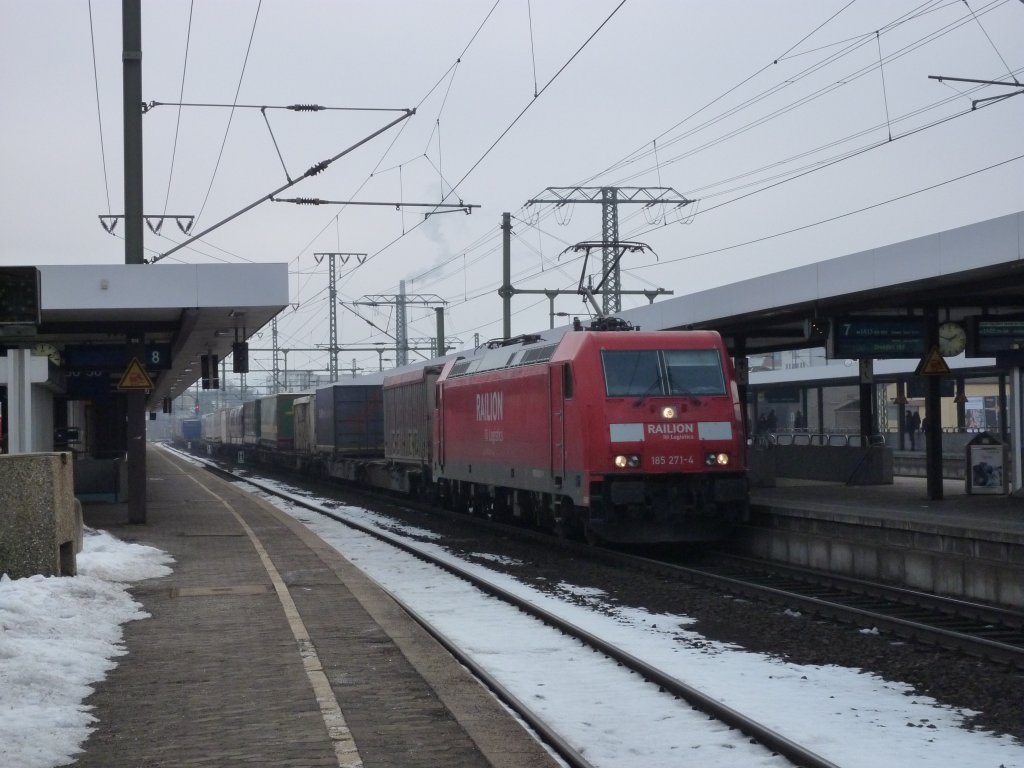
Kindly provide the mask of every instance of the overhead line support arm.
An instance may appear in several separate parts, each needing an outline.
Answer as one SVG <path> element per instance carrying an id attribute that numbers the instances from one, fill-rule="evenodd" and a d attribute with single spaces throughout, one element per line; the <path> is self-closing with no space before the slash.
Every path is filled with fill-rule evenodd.
<path id="1" fill-rule="evenodd" d="M 285 184 L 233 214 L 167 251 L 153 258 L 151 264 L 158 261 L 202 238 L 209 233 L 275 196 L 305 179 L 323 171 L 332 163 L 370 141 L 416 113 L 415 107 L 405 110 L 403 115 L 330 158 L 314 165 L 296 179 Z"/>

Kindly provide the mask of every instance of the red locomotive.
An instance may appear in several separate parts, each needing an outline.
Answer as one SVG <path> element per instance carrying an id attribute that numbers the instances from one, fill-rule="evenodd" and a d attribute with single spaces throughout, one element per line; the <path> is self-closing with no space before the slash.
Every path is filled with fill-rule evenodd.
<path id="1" fill-rule="evenodd" d="M 720 336 L 714 332 L 647 332 L 619 330 L 576 330 L 490 343 L 442 364 L 435 361 L 388 375 L 341 381 L 304 396 L 280 394 L 203 417 L 205 449 L 340 480 L 438 500 L 455 509 L 530 522 L 541 527 L 613 542 L 696 542 L 720 539 L 749 512 L 744 433 L 731 363 Z M 598 327 L 615 327 L 605 319 Z"/>
<path id="2" fill-rule="evenodd" d="M 447 362 L 437 383 L 432 475 L 443 501 L 456 508 L 486 509 L 495 516 L 516 518 L 583 533 L 589 538 L 619 542 L 704 541 L 719 539 L 749 512 L 741 408 L 729 358 L 720 336 L 714 332 L 568 331 L 555 343 L 533 335 L 491 345 L 481 355 Z"/>

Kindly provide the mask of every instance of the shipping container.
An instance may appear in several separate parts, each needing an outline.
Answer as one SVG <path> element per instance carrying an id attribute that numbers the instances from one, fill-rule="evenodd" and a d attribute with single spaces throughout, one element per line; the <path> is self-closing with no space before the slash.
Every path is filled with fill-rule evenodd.
<path id="1" fill-rule="evenodd" d="M 297 393 L 278 393 L 260 399 L 259 415 L 260 421 L 259 446 L 266 448 L 271 448 L 279 450 L 292 450 L 294 446 L 294 418 L 293 403 L 301 395 Z"/>
<path id="2" fill-rule="evenodd" d="M 384 424 L 385 434 L 385 457 L 394 461 L 417 463 L 428 465 L 432 462 L 432 442 L 435 401 L 435 386 L 442 369 L 438 364 L 384 378 L 383 391 Z"/>
<path id="3" fill-rule="evenodd" d="M 384 455 L 382 392 L 381 384 L 333 384 L 317 390 L 315 396 L 316 412 L 315 421 L 317 452 L 343 455 Z"/>
<path id="4" fill-rule="evenodd" d="M 261 423 L 261 417 L 260 408 L 261 404 L 259 400 L 253 400 L 244 403 L 242 407 L 242 424 L 243 428 L 242 437 L 243 444 L 248 445 L 258 445 L 260 435 Z"/>
<path id="5" fill-rule="evenodd" d="M 180 419 L 175 423 L 174 436 L 176 440 L 187 443 L 192 442 L 198 443 L 202 438 L 201 419 L 194 419 Z"/>
<path id="6" fill-rule="evenodd" d="M 243 444 L 243 407 L 239 405 L 227 410 L 226 417 L 226 442 L 231 445 L 238 446 Z"/>
<path id="7" fill-rule="evenodd" d="M 314 454 L 316 446 L 315 435 L 315 395 L 305 395 L 295 399 L 293 405 L 294 417 L 294 446 L 295 450 L 304 454 Z"/>

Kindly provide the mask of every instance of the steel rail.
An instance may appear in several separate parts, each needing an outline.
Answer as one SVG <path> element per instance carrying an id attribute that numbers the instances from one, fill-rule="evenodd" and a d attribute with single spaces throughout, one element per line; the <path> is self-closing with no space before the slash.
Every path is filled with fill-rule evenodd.
<path id="1" fill-rule="evenodd" d="M 722 589 L 751 598 L 764 598 L 793 607 L 800 607 L 819 615 L 860 626 L 888 631 L 906 638 L 923 641 L 953 650 L 1024 668 L 1024 645 L 1015 645 L 960 631 L 953 630 L 923 621 L 917 621 L 844 603 L 837 597 L 829 599 L 761 583 L 744 576 L 722 574 L 708 568 L 683 566 L 632 556 L 622 556 L 627 560 L 643 565 L 664 575 L 673 575 L 717 589 Z M 962 611 L 980 611 L 986 607 L 963 601 L 945 600 L 944 605 L 951 606 L 958 602 Z M 776 564 L 763 562 L 760 567 L 775 568 Z M 905 603 L 890 599 L 891 604 L 907 607 Z M 934 610 L 949 619 L 949 612 Z M 887 585 L 874 585 L 880 592 Z M 851 590 L 846 596 L 859 594 Z M 904 596 L 912 591 L 903 589 Z M 868 582 L 860 582 L 861 587 Z"/>
<path id="2" fill-rule="evenodd" d="M 707 568 L 685 566 L 578 543 L 482 517 L 475 517 L 429 508 L 429 512 L 472 523 L 483 528 L 498 531 L 514 530 L 516 534 L 551 547 L 564 547 L 581 556 L 586 556 L 613 565 L 628 565 L 660 575 L 673 577 L 757 599 L 769 599 L 776 603 L 802 607 L 809 612 L 837 621 L 867 628 L 877 628 L 904 638 L 926 643 L 1024 669 L 1024 644 L 1016 645 L 969 633 L 846 604 L 837 599 L 828 599 L 761 583 L 739 576 L 716 573 Z M 852 596 L 863 594 L 876 597 L 896 605 L 923 607 L 926 599 L 933 604 L 932 610 L 948 619 L 953 617 L 990 622 L 1017 631 L 1024 629 L 1024 614 L 999 608 L 826 573 L 810 571 L 767 561 L 758 561 L 761 569 L 812 576 L 819 582 L 831 581 L 837 590 L 845 590 Z M 402 506 L 424 510 L 428 508 L 410 500 L 403 500 Z M 379 497 L 366 489 L 353 489 L 353 493 L 373 498 Z M 739 561 L 745 558 L 729 554 L 732 559 Z M 886 597 L 880 593 L 884 590 L 895 597 Z"/>
<path id="3" fill-rule="evenodd" d="M 604 654 L 658 686 L 664 692 L 687 701 L 691 705 L 737 730 L 803 768 L 840 768 L 836 764 L 706 694 L 591 633 L 532 603 L 499 587 L 445 559 L 436 557 L 396 536 L 347 518 L 301 497 L 295 496 L 253 478 L 241 477 L 222 467 L 194 456 L 189 456 L 209 469 L 249 485 L 374 537 L 465 580 L 477 588 L 513 606 Z M 513 697 L 503 701 L 533 726 L 534 714 L 520 712 L 521 703 Z M 500 688 L 494 692 L 500 696 Z"/>

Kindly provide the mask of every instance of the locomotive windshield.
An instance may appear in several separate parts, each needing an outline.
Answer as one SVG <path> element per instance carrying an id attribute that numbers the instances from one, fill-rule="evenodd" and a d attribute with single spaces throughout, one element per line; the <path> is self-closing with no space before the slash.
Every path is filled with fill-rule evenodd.
<path id="1" fill-rule="evenodd" d="M 726 387 L 721 361 L 717 349 L 700 350 L 603 350 L 602 357 L 607 396 L 612 397 L 675 395 L 726 395 Z"/>

